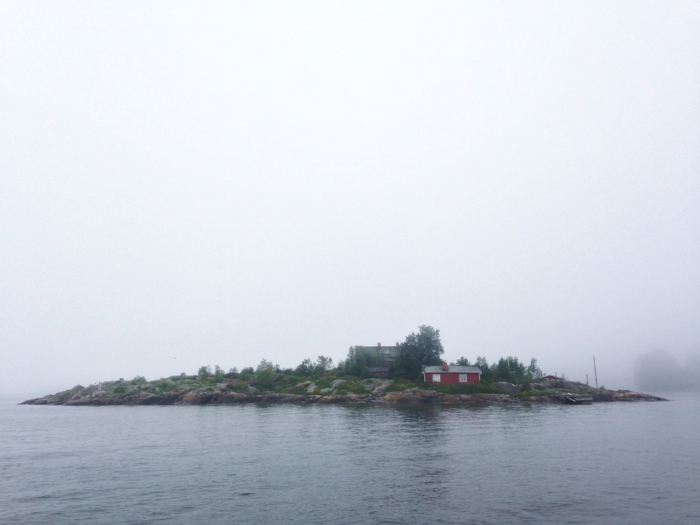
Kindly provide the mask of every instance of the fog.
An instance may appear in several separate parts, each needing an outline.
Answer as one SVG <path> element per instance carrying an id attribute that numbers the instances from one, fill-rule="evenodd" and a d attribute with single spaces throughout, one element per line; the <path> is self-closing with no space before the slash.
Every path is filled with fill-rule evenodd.
<path id="1" fill-rule="evenodd" d="M 340 361 L 351 345 L 394 344 L 425 323 L 441 330 L 446 359 L 511 356 L 527 361 L 536 356 L 543 371 L 586 381 L 596 355 L 599 382 L 607 387 L 633 387 L 636 357 L 658 347 L 679 355 L 700 351 L 700 4 L 696 2 L 440 2 L 276 2 L 3 2 L 0 6 L 0 395 L 38 395 L 108 379 L 195 373 L 199 365 L 254 366 L 264 357 L 286 368 L 322 354 Z"/>
<path id="2" fill-rule="evenodd" d="M 635 369 L 635 382 L 640 388 L 651 391 L 660 392 L 700 391 L 700 354 L 690 354 L 681 360 L 664 350 L 658 349 L 644 353 L 637 359 Z"/>

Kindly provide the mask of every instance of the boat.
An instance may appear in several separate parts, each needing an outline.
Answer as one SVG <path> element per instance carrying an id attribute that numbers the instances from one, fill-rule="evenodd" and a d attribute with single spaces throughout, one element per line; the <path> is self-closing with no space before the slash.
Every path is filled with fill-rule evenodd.
<path id="1" fill-rule="evenodd" d="M 561 394 L 561 398 L 565 404 L 577 404 L 592 403 L 593 399 L 592 395 L 573 394 L 569 393 L 564 393 L 566 394 Z"/>

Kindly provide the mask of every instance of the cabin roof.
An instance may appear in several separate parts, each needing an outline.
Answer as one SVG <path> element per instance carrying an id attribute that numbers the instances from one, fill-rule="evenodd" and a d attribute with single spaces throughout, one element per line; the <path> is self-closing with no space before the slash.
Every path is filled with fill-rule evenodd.
<path id="1" fill-rule="evenodd" d="M 449 365 L 446 371 L 442 365 L 438 365 L 436 366 L 423 366 L 423 373 L 476 373 L 481 374 L 482 372 L 480 368 L 473 366 L 463 366 Z"/>

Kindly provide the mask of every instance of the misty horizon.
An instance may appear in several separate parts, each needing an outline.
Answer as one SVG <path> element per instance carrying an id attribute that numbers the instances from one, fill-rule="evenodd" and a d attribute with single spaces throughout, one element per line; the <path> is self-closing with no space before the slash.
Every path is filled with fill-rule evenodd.
<path id="1" fill-rule="evenodd" d="M 201 365 L 246 368 L 266 359 L 287 368 L 323 354 L 338 363 L 353 345 L 395 344 L 424 324 L 440 329 L 446 360 L 513 357 L 577 381 L 593 380 L 593 354 L 597 360 L 599 382 L 609 388 L 634 388 L 648 382 L 648 352 L 661 347 L 677 358 L 700 354 L 700 10 L 695 2 L 483 4 L 475 3 L 307 3 L 199 4 L 183 2 L 55 3 L 5 3 L 0 8 L 0 395 L 31 397 L 109 379 L 194 374 Z"/>

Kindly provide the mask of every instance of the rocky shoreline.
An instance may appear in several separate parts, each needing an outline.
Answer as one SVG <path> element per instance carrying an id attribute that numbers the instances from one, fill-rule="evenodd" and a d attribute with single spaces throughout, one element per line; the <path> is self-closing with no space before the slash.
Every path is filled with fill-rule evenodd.
<path id="1" fill-rule="evenodd" d="M 503 393 L 446 393 L 416 387 L 390 392 L 395 383 L 390 380 L 368 379 L 355 384 L 347 380 L 337 379 L 326 388 L 320 390 L 311 382 L 300 383 L 294 387 L 304 393 L 259 392 L 255 387 L 247 386 L 245 392 L 236 391 L 236 384 L 231 382 L 202 386 L 184 377 L 152 382 L 135 382 L 114 381 L 83 387 L 79 385 L 69 390 L 26 401 L 22 405 L 105 406 L 128 405 L 226 405 L 251 403 L 272 404 L 319 404 L 400 403 L 408 404 L 435 403 L 458 405 L 483 405 L 525 403 L 565 403 L 563 395 L 572 394 L 587 395 L 592 397 L 593 402 L 638 401 L 665 401 L 665 399 L 633 391 L 596 389 L 577 382 L 561 381 L 555 385 L 544 383 L 534 383 L 532 392 L 520 392 L 518 386 L 505 383 L 497 383 L 495 389 Z M 367 393 L 356 393 L 345 390 L 350 386 Z"/>

